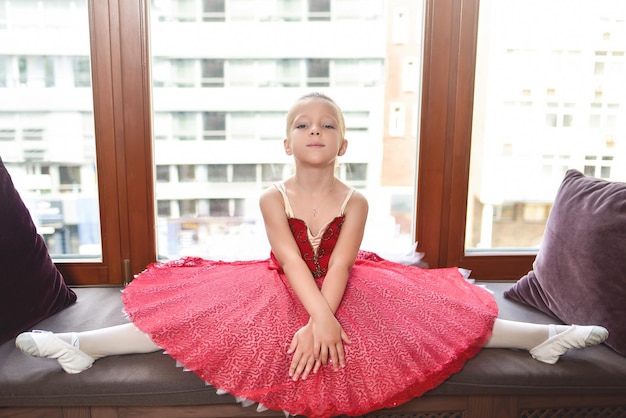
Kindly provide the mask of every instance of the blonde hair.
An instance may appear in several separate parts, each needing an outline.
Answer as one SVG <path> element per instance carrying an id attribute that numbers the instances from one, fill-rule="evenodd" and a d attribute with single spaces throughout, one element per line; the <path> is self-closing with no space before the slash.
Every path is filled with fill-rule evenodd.
<path id="1" fill-rule="evenodd" d="M 333 99 L 326 95 L 322 93 L 317 92 L 313 92 L 302 96 L 297 100 L 294 103 L 289 110 L 287 114 L 286 121 L 286 133 L 288 138 L 289 136 L 290 128 L 295 118 L 295 111 L 300 104 L 304 101 L 309 100 L 322 100 L 326 101 L 330 104 L 335 107 L 336 111 L 336 116 L 338 120 L 340 133 L 342 138 L 344 138 L 346 129 L 345 126 L 345 122 L 342 110 Z"/>

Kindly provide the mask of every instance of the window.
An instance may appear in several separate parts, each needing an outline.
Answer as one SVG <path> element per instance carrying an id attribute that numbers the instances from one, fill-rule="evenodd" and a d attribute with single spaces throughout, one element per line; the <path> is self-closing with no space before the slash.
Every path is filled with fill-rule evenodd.
<path id="1" fill-rule="evenodd" d="M 168 200 L 159 200 L 157 203 L 157 213 L 159 217 L 167 217 L 171 216 L 171 202 Z"/>
<path id="2" fill-rule="evenodd" d="M 74 87 L 91 87 L 91 70 L 89 61 L 89 57 L 76 57 L 73 61 L 73 65 Z"/>
<path id="3" fill-rule="evenodd" d="M 182 218 L 189 217 L 194 217 L 197 213 L 197 201 L 189 199 L 179 200 L 179 213 Z"/>
<path id="4" fill-rule="evenodd" d="M 171 79 L 172 84 L 176 87 L 187 88 L 195 86 L 195 64 L 194 60 L 188 59 L 172 59 L 170 63 L 172 72 Z"/>
<path id="5" fill-rule="evenodd" d="M 226 112 L 205 112 L 202 114 L 203 118 L 203 124 L 204 128 L 203 139 L 206 140 L 226 140 Z"/>
<path id="6" fill-rule="evenodd" d="M 156 181 L 159 182 L 164 182 L 166 183 L 170 181 L 170 166 L 166 165 L 157 165 L 156 168 Z"/>
<path id="7" fill-rule="evenodd" d="M 193 182 L 196 178 L 195 170 L 195 166 L 193 165 L 181 165 L 177 167 L 178 169 L 178 181 L 181 182 Z"/>
<path id="8" fill-rule="evenodd" d="M 211 182 L 228 182 L 228 166 L 225 164 L 215 164 L 208 166 L 208 180 Z"/>
<path id="9" fill-rule="evenodd" d="M 490 222 L 488 217 L 479 215 L 481 211 L 489 211 L 494 202 L 507 201 L 523 207 L 518 229 L 500 229 L 497 224 L 468 227 L 468 231 L 478 231 L 480 238 L 473 237 L 474 232 L 468 233 L 466 251 L 472 251 L 471 242 L 480 242 L 482 251 L 498 249 L 497 242 L 508 249 L 537 249 L 541 241 L 540 235 L 535 239 L 528 239 L 525 228 L 534 229 L 537 223 L 544 225 L 547 219 L 545 209 L 553 199 L 565 170 L 574 167 L 591 176 L 601 176 L 601 167 L 605 167 L 604 174 L 610 174 L 609 165 L 600 163 L 600 158 L 592 151 L 606 146 L 584 129 L 576 129 L 579 109 L 591 109 L 590 125 L 593 129 L 605 127 L 611 113 L 603 104 L 606 95 L 598 93 L 618 88 L 611 78 L 597 79 L 599 68 L 596 64 L 600 56 L 608 59 L 608 52 L 597 49 L 600 44 L 588 43 L 582 39 L 590 39 L 612 26 L 611 21 L 624 19 L 603 8 L 593 9 L 586 17 L 588 23 L 583 26 L 576 20 L 580 12 L 576 7 L 563 7 L 562 12 L 557 18 L 546 3 L 537 3 L 530 7 L 508 2 L 486 2 L 480 3 L 480 16 L 492 16 L 479 21 L 478 59 L 475 86 L 483 105 L 474 107 L 472 142 L 480 152 L 473 152 L 470 164 L 471 202 L 480 202 L 479 206 L 468 210 L 476 215 L 467 218 L 480 224 Z M 506 102 L 529 100 L 530 113 L 515 115 L 519 122 L 527 128 L 518 132 L 500 121 L 501 109 Z M 507 64 L 514 48 L 523 50 L 530 59 L 524 62 L 515 60 L 515 65 Z M 510 153 L 495 156 L 491 150 L 500 148 L 506 140 Z M 542 155 L 557 154 L 558 158 L 549 169 Z M 545 120 L 543 124 L 534 115 L 545 111 Z M 532 92 L 548 90 L 548 95 L 542 97 Z M 528 36 L 527 28 L 531 25 L 536 38 Z M 504 236 L 518 236 L 518 240 L 505 239 Z M 556 27 L 560 36 L 553 37 Z M 482 30 L 487 31 L 484 36 L 480 36 Z"/>
<path id="10" fill-rule="evenodd" d="M 313 21 L 325 21 L 330 20 L 330 0 L 308 0 L 308 20 Z"/>
<path id="11" fill-rule="evenodd" d="M 59 166 L 59 174 L 60 188 L 61 192 L 70 191 L 80 191 L 81 177 L 80 167 L 76 166 Z"/>
<path id="12" fill-rule="evenodd" d="M 2 88 L 7 87 L 8 83 L 8 61 L 7 57 L 3 56 L 0 56 L 0 88 Z"/>
<path id="13" fill-rule="evenodd" d="M 224 4 L 225 19 L 218 21 L 175 21 L 176 11 L 163 7 L 153 12 L 161 18 L 151 21 L 151 45 L 153 69 L 154 151 L 156 166 L 165 165 L 196 165 L 194 184 L 183 184 L 182 179 L 156 182 L 155 201 L 196 200 L 195 216 L 182 218 L 173 204 L 171 214 L 157 218 L 158 254 L 171 259 L 182 254 L 203 256 L 219 254 L 221 258 L 245 257 L 249 258 L 266 257 L 269 249 L 258 206 L 258 198 L 263 189 L 293 174 L 293 160 L 284 154 L 285 118 L 288 108 L 297 97 L 312 91 L 325 92 L 337 100 L 344 110 L 350 150 L 337 167 L 337 176 L 368 194 L 373 206 L 372 225 L 364 249 L 385 242 L 385 251 L 406 253 L 410 248 L 414 232 L 413 227 L 417 133 L 420 64 L 413 66 L 405 78 L 415 78 L 406 92 L 386 72 L 387 49 L 392 43 L 387 33 L 389 4 L 383 0 L 278 1 L 226 0 Z M 182 82 L 167 84 L 168 62 L 194 58 L 197 73 L 203 82 L 187 88 Z M 386 100 L 399 101 L 405 110 L 397 148 L 387 143 L 389 118 Z M 406 56 L 417 64 L 421 58 L 421 36 L 410 38 L 411 43 L 393 52 L 394 68 L 401 69 Z M 418 34 L 424 14 L 423 2 L 406 1 L 411 34 Z M 188 141 L 168 141 L 170 118 L 174 118 L 174 138 L 189 136 Z M 226 237 L 239 237 L 229 255 Z M 390 165 L 394 170 L 383 183 L 381 178 Z M 381 156 L 386 148 L 391 157 L 386 161 Z M 388 82 L 393 87 L 389 93 L 384 92 Z M 250 29 L 245 36 L 240 36 L 242 28 Z M 403 201 L 392 208 L 391 202 Z M 199 48 L 198 39 L 206 40 Z M 185 81 L 193 79 L 191 71 Z"/>
<path id="14" fill-rule="evenodd" d="M 256 182 L 256 165 L 250 164 L 234 164 L 233 167 L 233 182 Z"/>
<path id="15" fill-rule="evenodd" d="M 230 124 L 229 137 L 234 140 L 243 139 L 252 139 L 256 138 L 256 115 L 252 112 L 238 112 L 230 114 Z"/>
<path id="16" fill-rule="evenodd" d="M 389 136 L 400 137 L 404 136 L 405 132 L 405 107 L 403 103 L 399 103 L 391 103 L 390 110 Z"/>
<path id="17" fill-rule="evenodd" d="M 230 216 L 230 212 L 229 207 L 230 201 L 227 199 L 212 199 L 209 201 L 210 213 L 209 211 L 210 216 L 215 217 L 226 217 Z"/>
<path id="18" fill-rule="evenodd" d="M 276 79 L 278 84 L 284 87 L 298 87 L 300 84 L 300 60 L 292 59 L 282 59 L 277 61 L 277 72 Z"/>
<path id="19" fill-rule="evenodd" d="M 89 14 L 86 0 L 79 1 L 34 2 L 0 2 L 0 35 L 5 41 L 0 46 L 0 89 L 5 111 L 0 112 L 0 153 L 52 256 L 65 274 L 65 262 L 69 260 L 81 260 L 84 271 L 92 274 L 91 280 L 98 279 L 97 271 L 107 266 L 111 259 L 109 248 L 102 248 L 100 214 L 109 212 L 99 209 L 99 177 L 96 162 L 95 145 L 94 103 L 91 90 L 78 87 L 90 87 L 91 57 L 89 38 Z M 52 51 L 41 46 L 46 42 L 57 45 Z M 120 247 L 115 233 L 109 238 Z M 33 16 L 46 16 L 47 21 Z M 71 44 L 60 40 L 72 39 Z M 67 24 L 58 24 L 63 19 Z"/>
<path id="20" fill-rule="evenodd" d="M 196 140 L 196 115 L 191 112 L 176 112 L 172 113 L 174 125 L 173 130 L 173 134 L 175 139 L 181 141 L 191 141 Z"/>
<path id="21" fill-rule="evenodd" d="M 346 180 L 351 181 L 367 181 L 367 164 L 346 164 L 345 167 L 346 174 L 345 176 Z"/>
<path id="22" fill-rule="evenodd" d="M 224 59 L 204 59 L 201 61 L 202 65 L 202 87 L 224 87 Z"/>
<path id="23" fill-rule="evenodd" d="M 522 30 L 530 24 L 520 17 L 527 12 L 533 14 L 533 34 L 545 25 L 537 20 L 544 19 L 554 33 L 559 33 L 558 39 L 602 39 L 602 31 L 584 35 L 577 27 L 575 36 L 570 33 L 567 25 L 573 20 L 564 13 L 555 14 L 539 9 L 549 5 L 545 2 L 534 3 L 532 7 L 525 3 L 474 0 L 461 3 L 430 1 L 427 6 L 433 19 L 426 22 L 427 43 L 425 52 L 424 85 L 430 88 L 424 92 L 423 112 L 428 112 L 429 118 L 422 119 L 421 132 L 441 144 L 422 138 L 419 178 L 441 178 L 440 187 L 435 187 L 430 183 L 421 182 L 418 194 L 419 209 L 417 217 L 418 249 L 424 251 L 426 260 L 431 265 L 459 265 L 472 270 L 474 277 L 506 279 L 517 279 L 531 268 L 536 250 L 531 247 L 478 249 L 466 246 L 468 236 L 480 228 L 470 220 L 491 220 L 479 206 L 474 182 L 479 178 L 471 171 L 489 165 L 478 162 L 473 154 L 471 161 L 464 156 L 478 152 L 497 169 L 494 174 L 483 174 L 481 178 L 494 186 L 483 190 L 490 203 L 495 204 L 502 192 L 510 191 L 517 195 L 532 195 L 532 185 L 540 184 L 546 193 L 546 202 L 553 198 L 555 189 L 563 178 L 556 174 L 548 181 L 540 180 L 542 160 L 542 146 L 554 149 L 553 155 L 572 154 L 558 149 L 573 150 L 575 145 L 565 132 L 554 135 L 545 140 L 539 134 L 545 130 L 545 113 L 536 111 L 550 99 L 560 102 L 576 102 L 578 111 L 587 108 L 578 98 L 564 97 L 564 92 L 581 92 L 581 79 L 576 80 L 576 88 L 543 87 L 537 90 L 528 86 L 516 89 L 516 82 L 544 69 L 538 59 L 546 54 L 537 54 L 515 70 L 527 73 L 520 78 L 503 61 L 490 72 L 486 68 L 481 42 L 497 41 L 499 47 L 504 44 L 502 37 L 495 34 L 494 27 L 505 29 L 508 34 L 516 33 L 516 27 Z M 518 102 L 526 101 L 533 121 L 532 125 L 521 119 L 516 127 L 494 139 L 498 145 L 491 148 L 477 138 L 476 131 L 486 126 L 484 119 L 472 121 L 479 114 L 486 115 L 495 96 L 511 95 L 516 92 L 522 92 L 523 99 L 516 98 Z M 586 10 L 593 13 L 577 14 L 577 18 L 585 21 L 585 28 L 599 29 L 592 21 L 599 15 L 616 28 L 624 16 L 616 16 L 619 2 L 609 2 L 606 9 L 597 8 L 585 0 Z M 570 165 L 582 170 L 585 148 L 603 147 L 610 142 L 611 135 L 600 134 L 569 158 Z M 512 152 L 524 157 L 517 166 L 511 161 L 492 159 L 506 143 L 515 145 L 514 136 L 524 136 L 523 146 L 511 146 Z M 607 92 L 616 87 L 593 82 L 585 92 L 586 100 L 606 101 Z M 494 10 L 486 12 L 488 6 L 517 15 L 514 23 L 503 18 Z M 558 10 L 579 12 L 578 8 L 569 8 L 567 2 L 561 2 Z M 516 171 L 516 167 L 522 174 L 517 181 L 504 173 Z M 444 224 L 447 231 L 437 231 L 432 222 Z M 586 64 L 585 71 L 593 77 L 593 65 Z M 489 73 L 489 91 L 481 83 Z M 491 129 L 501 126 L 494 116 Z M 435 245 L 426 241 L 434 236 L 439 237 Z M 576 77 L 563 78 L 562 82 L 573 83 Z M 454 22 L 449 29 L 442 28 L 449 22 L 453 15 Z M 593 60 L 594 55 L 586 52 L 580 55 Z M 480 27 L 491 27 L 489 37 Z M 477 57 L 474 56 L 475 40 L 478 40 Z M 576 127 L 569 135 L 585 131 Z M 449 100 L 437 100 L 439 95 L 446 95 Z M 524 90 L 532 91 L 532 96 L 523 95 Z M 535 46 L 542 48 L 544 43 L 538 41 Z M 536 76 L 537 83 L 542 83 L 541 78 Z M 459 109 L 473 109 L 466 113 Z M 545 39 L 542 34 L 535 39 Z"/>
<path id="24" fill-rule="evenodd" d="M 266 183 L 270 183 L 281 181 L 284 177 L 285 164 L 263 164 L 261 168 L 262 170 L 262 181 Z"/>
<path id="25" fill-rule="evenodd" d="M 329 59 L 307 59 L 307 87 L 328 87 L 330 83 L 329 80 L 330 80 Z"/>
<path id="26" fill-rule="evenodd" d="M 207 22 L 220 22 L 225 20 L 225 0 L 203 0 L 203 14 L 202 21 Z"/>

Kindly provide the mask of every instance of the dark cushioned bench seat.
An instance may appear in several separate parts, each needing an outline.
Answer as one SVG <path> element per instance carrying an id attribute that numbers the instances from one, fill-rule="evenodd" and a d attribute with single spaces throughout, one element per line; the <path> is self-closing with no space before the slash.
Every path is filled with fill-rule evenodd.
<path id="1" fill-rule="evenodd" d="M 0 346 L 0 416 L 11 416 L 26 411 L 18 407 L 91 407 L 138 407 L 229 405 L 231 413 L 251 414 L 255 409 L 239 407 L 231 396 L 218 394 L 192 373 L 182 371 L 171 358 L 161 352 L 148 354 L 109 357 L 97 361 L 92 368 L 78 375 L 67 375 L 54 360 L 35 359 L 25 355 L 14 347 L 14 339 Z M 525 399 L 552 399 L 571 400 L 597 398 L 599 404 L 610 407 L 613 412 L 626 411 L 626 360 L 605 345 L 581 350 L 570 351 L 554 366 L 534 361 L 527 352 L 502 349 L 485 349 L 467 363 L 463 370 L 420 399 L 427 403 L 429 399 L 452 400 L 467 399 L 490 399 L 492 409 L 494 399 L 507 400 L 507 408 L 511 408 L 510 400 L 515 400 L 515 405 L 522 405 Z M 120 287 L 80 287 L 74 289 L 78 295 L 78 303 L 40 323 L 36 328 L 55 331 L 92 329 L 126 322 L 120 299 Z M 503 293 L 512 283 L 484 283 L 495 294 L 502 318 L 542 323 L 554 323 L 553 319 L 538 311 L 502 297 Z M 192 416 L 221 416 L 217 413 Z M 518 416 L 507 412 L 498 416 Z M 464 416 L 481 416 L 471 412 Z M 119 416 L 113 413 L 105 416 Z"/>

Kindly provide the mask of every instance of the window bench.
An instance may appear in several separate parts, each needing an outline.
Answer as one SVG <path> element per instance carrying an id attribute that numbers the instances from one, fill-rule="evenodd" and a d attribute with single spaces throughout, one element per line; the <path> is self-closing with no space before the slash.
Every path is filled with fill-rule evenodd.
<path id="1" fill-rule="evenodd" d="M 257 413 L 255 407 L 241 407 L 230 395 L 219 395 L 195 375 L 176 367 L 174 360 L 161 352 L 146 354 L 109 357 L 97 361 L 91 369 L 77 375 L 65 374 L 56 361 L 30 358 L 15 348 L 13 339 L 0 346 L 0 417 L 91 417 L 96 418 L 131 417 L 223 417 L 262 416 L 285 417 L 279 410 Z M 559 416 L 566 417 L 601 416 L 611 417 L 626 416 L 626 359 L 602 344 L 583 350 L 571 350 L 555 365 L 544 364 L 532 359 L 527 352 L 502 349 L 484 349 L 466 364 L 463 370 L 424 396 L 396 408 L 373 412 L 369 416 L 388 417 L 463 417 L 467 418 Z M 35 328 L 54 331 L 85 330 L 124 323 L 119 287 L 75 287 L 79 302 L 41 323 Z M 487 282 L 482 284 L 495 293 L 501 318 L 542 323 L 554 323 L 553 319 L 531 308 L 503 298 L 502 293 L 511 286 L 511 282 Z"/>

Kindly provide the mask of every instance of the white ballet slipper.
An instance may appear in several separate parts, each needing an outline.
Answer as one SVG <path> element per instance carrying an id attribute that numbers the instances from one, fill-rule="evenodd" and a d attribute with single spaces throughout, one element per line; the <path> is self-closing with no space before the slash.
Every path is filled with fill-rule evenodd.
<path id="1" fill-rule="evenodd" d="M 559 360 L 560 356 L 572 348 L 583 348 L 599 344 L 606 340 L 608 336 L 608 330 L 600 326 L 584 326 L 572 325 L 566 330 L 560 333 L 556 334 L 556 326 L 551 324 L 551 337 L 542 343 L 533 348 L 529 351 L 532 357 L 539 361 L 550 364 L 554 364 Z"/>
<path id="2" fill-rule="evenodd" d="M 17 336 L 15 343 L 18 348 L 25 353 L 35 357 L 41 357 L 57 359 L 64 371 L 70 374 L 77 374 L 91 367 L 95 360 L 77 347 L 77 340 L 74 334 L 72 340 L 73 344 L 69 344 L 63 341 L 51 332 L 45 331 L 24 332 Z"/>

